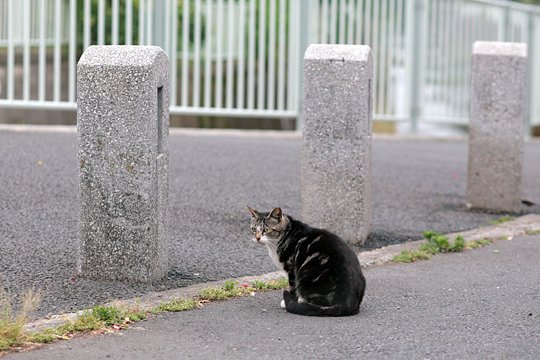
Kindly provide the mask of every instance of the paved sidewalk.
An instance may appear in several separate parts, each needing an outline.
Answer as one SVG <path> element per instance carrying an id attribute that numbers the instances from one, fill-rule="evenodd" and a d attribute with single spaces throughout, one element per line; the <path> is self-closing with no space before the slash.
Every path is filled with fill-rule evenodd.
<path id="1" fill-rule="evenodd" d="M 134 329 L 109 335 L 77 338 L 69 341 L 63 341 L 29 353 L 8 355 L 6 359 L 209 359 L 484 359 L 540 359 L 540 234 L 498 241 L 490 246 L 457 254 L 438 255 L 424 262 L 378 266 L 366 270 L 367 292 L 359 315 L 343 318 L 314 318 L 288 314 L 278 306 L 282 293 L 276 291 L 224 302 L 208 304 L 203 309 L 174 314 L 168 313 L 138 324 Z"/>

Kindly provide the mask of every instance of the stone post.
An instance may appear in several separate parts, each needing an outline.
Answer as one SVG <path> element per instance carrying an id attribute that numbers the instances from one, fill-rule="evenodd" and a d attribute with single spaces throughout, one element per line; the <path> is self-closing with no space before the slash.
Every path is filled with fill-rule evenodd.
<path id="1" fill-rule="evenodd" d="M 169 69 L 167 57 L 162 48 L 151 46 L 91 46 L 82 55 L 77 68 L 77 123 L 81 202 L 79 232 L 80 239 L 79 270 L 81 275 L 96 279 L 122 280 L 146 282 L 162 278 L 167 270 L 168 149 Z"/>
<path id="2" fill-rule="evenodd" d="M 301 196 L 303 221 L 315 227 L 324 228 L 337 234 L 349 243 L 358 245 L 364 243 L 370 231 L 372 218 L 371 171 L 372 95 L 373 63 L 371 49 L 367 46 L 341 45 L 311 45 L 306 51 L 304 61 L 303 144 L 301 170 Z"/>
<path id="3" fill-rule="evenodd" d="M 522 196 L 521 190 L 524 132 L 527 110 L 527 45 L 522 43 L 484 42 L 476 42 L 473 47 L 469 133 L 469 146 L 467 200 L 469 207 L 502 212 L 520 212 Z"/>

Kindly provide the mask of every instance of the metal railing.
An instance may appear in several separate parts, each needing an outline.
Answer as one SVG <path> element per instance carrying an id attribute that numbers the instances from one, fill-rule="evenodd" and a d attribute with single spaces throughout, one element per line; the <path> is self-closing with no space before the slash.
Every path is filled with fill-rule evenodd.
<path id="1" fill-rule="evenodd" d="M 467 123 L 468 119 L 472 44 L 477 40 L 523 42 L 528 43 L 529 69 L 528 97 L 529 111 L 528 121 L 531 125 L 540 123 L 540 103 L 532 101 L 540 95 L 540 68 L 535 50 L 540 46 L 540 12 L 538 7 L 523 5 L 508 1 L 462 0 L 434 0 L 430 1 L 417 1 L 417 7 L 411 10 L 416 26 L 411 32 L 409 42 L 419 50 L 410 54 L 409 66 L 411 78 L 409 91 L 419 96 L 413 96 L 407 107 L 414 128 L 417 121 L 425 121 L 459 123 Z"/>
<path id="2" fill-rule="evenodd" d="M 187 115 L 250 117 L 296 118 L 301 107 L 302 54 L 309 43 L 333 43 L 366 44 L 372 46 L 375 56 L 374 119 L 393 121 L 410 121 L 413 132 L 420 122 L 467 123 L 472 43 L 477 40 L 515 41 L 529 43 L 529 99 L 540 99 L 540 62 L 535 50 L 540 46 L 540 12 L 537 7 L 499 0 L 172 0 L 0 0 L 0 107 L 20 107 L 62 109 L 75 109 L 76 63 L 85 48 L 92 44 L 153 44 L 161 46 L 169 56 L 171 67 L 171 113 Z M 540 102 L 529 101 L 529 124 L 540 124 Z"/>

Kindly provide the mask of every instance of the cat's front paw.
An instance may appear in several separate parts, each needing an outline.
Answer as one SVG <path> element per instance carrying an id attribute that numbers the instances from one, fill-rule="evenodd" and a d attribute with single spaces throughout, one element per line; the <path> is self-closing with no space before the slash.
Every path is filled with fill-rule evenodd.
<path id="1" fill-rule="evenodd" d="M 287 308 L 286 307 L 285 300 L 281 300 L 280 307 L 283 309 Z"/>
<path id="2" fill-rule="evenodd" d="M 282 304 L 286 306 L 284 308 L 287 306 L 285 305 L 292 301 L 296 301 L 294 295 L 289 292 L 288 290 L 284 290 L 283 295 L 283 299 Z"/>

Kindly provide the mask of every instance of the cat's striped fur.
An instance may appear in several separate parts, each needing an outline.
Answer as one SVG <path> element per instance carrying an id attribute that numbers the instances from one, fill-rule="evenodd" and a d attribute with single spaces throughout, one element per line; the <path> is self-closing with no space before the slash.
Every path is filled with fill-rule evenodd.
<path id="1" fill-rule="evenodd" d="M 316 316 L 340 316 L 357 314 L 365 291 L 365 279 L 362 273 L 358 259 L 354 252 L 340 237 L 325 230 L 313 228 L 282 213 L 279 207 L 268 213 L 262 213 L 248 207 L 252 216 L 251 229 L 255 241 L 266 245 L 270 255 L 276 265 L 287 272 L 289 281 L 289 290 L 284 291 L 284 302 L 287 311 L 298 314 Z"/>

